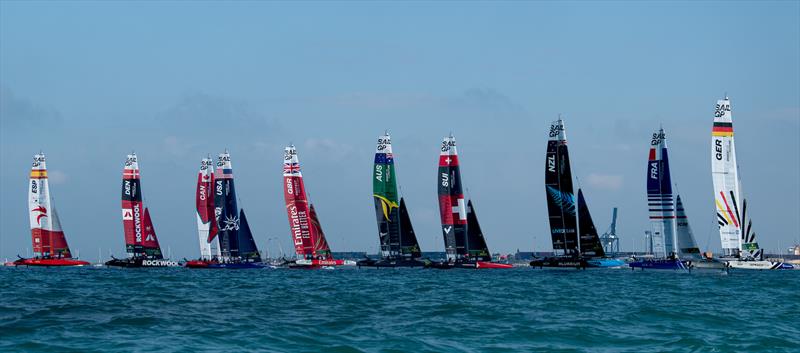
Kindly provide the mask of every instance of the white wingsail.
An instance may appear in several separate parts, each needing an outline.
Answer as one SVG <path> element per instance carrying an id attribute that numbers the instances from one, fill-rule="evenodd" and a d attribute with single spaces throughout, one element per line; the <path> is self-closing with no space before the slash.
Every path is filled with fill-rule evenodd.
<path id="1" fill-rule="evenodd" d="M 711 159 L 715 201 L 721 242 L 724 257 L 738 257 L 746 259 L 762 259 L 763 253 L 756 242 L 747 208 L 747 203 L 742 195 L 735 150 L 730 99 L 726 97 L 716 103 L 712 133 Z"/>

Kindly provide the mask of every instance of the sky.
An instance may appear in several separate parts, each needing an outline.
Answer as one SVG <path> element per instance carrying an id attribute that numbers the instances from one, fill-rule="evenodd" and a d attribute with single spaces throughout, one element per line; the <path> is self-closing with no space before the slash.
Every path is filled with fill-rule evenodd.
<path id="1" fill-rule="evenodd" d="M 387 129 L 391 132 L 399 182 L 423 251 L 443 251 L 435 182 L 440 140 L 451 132 L 457 137 L 463 181 L 474 204 L 491 251 L 551 250 L 544 185 L 545 148 L 550 123 L 561 113 L 565 120 L 573 174 L 583 190 L 599 232 L 608 228 L 612 207 L 619 207 L 618 232 L 623 250 L 642 250 L 648 222 L 646 203 L 646 163 L 651 133 L 663 125 L 670 150 L 672 178 L 683 200 L 700 248 L 719 252 L 710 168 L 713 105 L 727 93 L 731 98 L 740 173 L 759 243 L 770 252 L 781 251 L 800 240 L 800 2 L 360 2 L 86 2 L 0 1 L 0 258 L 13 258 L 30 250 L 26 184 L 34 153 L 46 152 L 52 194 L 71 248 L 86 259 L 124 254 L 120 200 L 121 174 L 126 155 L 134 150 L 139 157 L 144 197 L 163 247 L 176 259 L 199 256 L 193 193 L 201 158 L 230 150 L 239 198 L 261 249 L 292 251 L 281 178 L 283 146 L 296 144 L 306 185 L 333 250 L 377 251 L 379 247 L 372 196 L 371 173 L 376 137 Z"/>

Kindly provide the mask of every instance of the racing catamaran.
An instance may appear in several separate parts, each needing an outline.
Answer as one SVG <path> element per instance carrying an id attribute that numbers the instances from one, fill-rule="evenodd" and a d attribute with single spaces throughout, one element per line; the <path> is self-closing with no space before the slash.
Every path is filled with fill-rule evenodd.
<path id="1" fill-rule="evenodd" d="M 530 263 L 530 267 L 547 268 L 574 268 L 601 267 L 618 267 L 624 264 L 621 260 L 606 257 L 583 194 L 579 188 L 577 204 L 574 195 L 567 143 L 563 119 L 559 119 L 551 123 L 545 163 L 545 190 L 547 202 L 552 244 L 556 256 L 533 259 Z"/>
<path id="2" fill-rule="evenodd" d="M 647 198 L 654 258 L 635 261 L 629 264 L 630 268 L 653 269 L 666 269 L 671 270 L 688 269 L 692 267 L 694 262 L 700 260 L 699 252 L 689 226 L 688 220 L 679 197 L 674 198 L 672 187 L 666 138 L 663 128 L 652 134 L 648 157 L 647 170 Z"/>
<path id="3" fill-rule="evenodd" d="M 186 262 L 185 267 L 190 268 L 227 269 L 250 269 L 266 267 L 261 258 L 243 209 L 238 209 L 231 158 L 227 150 L 218 155 L 216 171 L 212 176 L 210 170 L 210 159 L 204 159 L 201 163 L 201 167 L 198 177 L 197 198 L 198 235 L 201 249 L 201 259 Z M 213 185 L 213 200 L 209 195 L 212 191 L 206 187 Z"/>
<path id="4" fill-rule="evenodd" d="M 294 261 L 287 261 L 287 265 L 291 268 L 315 268 L 345 265 L 355 265 L 355 262 L 335 259 L 333 257 L 322 229 L 314 207 L 308 203 L 296 148 L 292 145 L 285 147 L 284 156 L 283 176 L 284 184 L 284 194 L 290 230 L 297 257 Z"/>
<path id="5" fill-rule="evenodd" d="M 398 195 L 396 181 L 395 168 L 390 135 L 387 131 L 383 136 L 378 137 L 374 160 L 373 175 L 373 193 L 381 250 L 381 260 L 366 259 L 357 262 L 358 267 L 424 267 L 426 263 L 420 260 L 421 254 L 417 240 L 403 199 L 398 202 Z"/>
<path id="6" fill-rule="evenodd" d="M 113 258 L 106 262 L 106 266 L 133 268 L 148 267 L 171 267 L 178 266 L 177 262 L 164 259 L 148 209 L 144 205 L 140 183 L 140 173 L 136 153 L 128 154 L 123 170 L 123 174 L 121 200 L 124 237 L 126 248 L 127 258 L 123 259 Z"/>
<path id="7" fill-rule="evenodd" d="M 429 267 L 446 269 L 451 268 L 472 268 L 476 269 L 491 268 L 512 268 L 510 264 L 491 262 L 491 256 L 487 247 L 471 202 L 465 202 L 463 191 L 455 137 L 451 135 L 444 138 L 441 146 L 437 181 L 441 221 L 447 259 L 445 262 L 430 263 Z"/>
<path id="8" fill-rule="evenodd" d="M 743 196 L 736 158 L 732 120 L 731 106 L 729 98 L 725 98 L 716 102 L 712 131 L 711 156 L 711 165 L 718 225 L 723 253 L 720 260 L 725 261 L 729 268 L 762 270 L 767 269 L 790 269 L 792 265 L 781 262 L 764 260 L 764 252 L 756 241 L 756 235 L 752 227 L 747 201 Z"/>
<path id="9" fill-rule="evenodd" d="M 41 152 L 34 156 L 30 177 L 28 193 L 28 209 L 34 258 L 20 258 L 12 263 L 17 266 L 82 266 L 89 265 L 89 262 L 84 261 L 73 258 L 51 197 L 47 172 L 45 155 Z"/>

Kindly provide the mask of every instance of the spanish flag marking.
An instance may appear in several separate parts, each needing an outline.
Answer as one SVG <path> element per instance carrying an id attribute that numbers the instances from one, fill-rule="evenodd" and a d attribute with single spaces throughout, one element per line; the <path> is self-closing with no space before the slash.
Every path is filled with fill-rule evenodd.
<path id="1" fill-rule="evenodd" d="M 30 176 L 31 178 L 38 179 L 46 179 L 47 177 L 47 171 L 45 170 L 32 170 Z"/>

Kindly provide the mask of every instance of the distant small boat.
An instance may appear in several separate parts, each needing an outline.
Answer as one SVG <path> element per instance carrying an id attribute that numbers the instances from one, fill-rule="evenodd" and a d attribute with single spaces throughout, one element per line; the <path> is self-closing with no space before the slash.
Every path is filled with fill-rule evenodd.
<path id="1" fill-rule="evenodd" d="M 487 246 L 471 201 L 465 203 L 455 136 L 451 135 L 443 139 L 440 152 L 437 183 L 442 230 L 445 246 L 447 261 L 429 263 L 427 267 L 443 269 L 454 268 L 489 269 L 512 268 L 510 264 L 492 262 L 491 255 Z"/>
<path id="2" fill-rule="evenodd" d="M 764 252 L 756 241 L 756 234 L 752 226 L 747 202 L 741 190 L 741 184 L 735 151 L 731 106 L 729 98 L 725 98 L 716 102 L 712 131 L 711 162 L 715 203 L 720 236 L 723 253 L 720 260 L 725 261 L 727 268 L 760 270 L 771 269 L 787 269 L 783 262 L 764 260 Z"/>
<path id="3" fill-rule="evenodd" d="M 179 266 L 178 262 L 163 258 L 162 253 L 151 217 L 148 209 L 144 204 L 142 194 L 137 154 L 133 153 L 127 156 L 123 171 L 123 177 L 121 191 L 121 202 L 124 236 L 127 258 L 119 259 L 114 257 L 105 263 L 106 266 L 128 268 L 173 267 Z"/>
<path id="4" fill-rule="evenodd" d="M 313 205 L 308 202 L 296 149 L 293 145 L 285 147 L 283 173 L 285 202 L 292 238 L 295 248 L 297 259 L 286 263 L 289 268 L 303 268 L 316 269 L 327 266 L 355 265 L 356 262 L 334 259 Z"/>
<path id="5" fill-rule="evenodd" d="M 69 247 L 50 193 L 46 164 L 46 159 L 44 154 L 40 152 L 34 156 L 30 178 L 28 194 L 29 216 L 34 256 L 33 258 L 20 258 L 12 263 L 17 266 L 85 266 L 91 263 L 73 258 Z"/>

